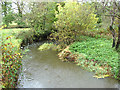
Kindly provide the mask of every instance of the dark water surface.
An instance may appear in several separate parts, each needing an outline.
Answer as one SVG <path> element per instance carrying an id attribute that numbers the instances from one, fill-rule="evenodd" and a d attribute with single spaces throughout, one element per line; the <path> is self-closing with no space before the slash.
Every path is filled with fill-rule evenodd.
<path id="1" fill-rule="evenodd" d="M 22 70 L 20 75 L 19 76 L 19 81 L 18 88 L 118 88 L 118 81 L 114 79 L 108 78 L 103 79 L 99 79 L 93 78 L 94 75 L 95 74 L 84 70 L 80 67 L 79 67 L 74 64 L 63 62 L 62 61 L 58 59 L 56 51 L 49 50 L 45 51 L 39 51 L 38 48 L 40 44 L 41 43 L 37 43 L 29 46 L 30 51 L 28 52 L 26 57 L 24 57 L 23 64 L 23 70 Z"/>

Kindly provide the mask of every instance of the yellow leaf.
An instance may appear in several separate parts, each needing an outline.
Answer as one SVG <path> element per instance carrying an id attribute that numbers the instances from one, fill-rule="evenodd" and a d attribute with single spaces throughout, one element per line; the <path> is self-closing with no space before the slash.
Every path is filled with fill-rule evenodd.
<path id="1" fill-rule="evenodd" d="M 17 54 L 20 55 L 20 53 Z"/>
<path id="2" fill-rule="evenodd" d="M 7 50 L 6 46 L 4 49 Z"/>
<path id="3" fill-rule="evenodd" d="M 104 75 L 104 77 L 109 77 L 109 75 Z"/>
<path id="4" fill-rule="evenodd" d="M 12 58 L 11 54 L 10 57 L 11 58 Z"/>
<path id="5" fill-rule="evenodd" d="M 4 27 L 7 27 L 7 25 L 4 25 Z"/>
<path id="6" fill-rule="evenodd" d="M 10 67 L 13 68 L 13 65 Z"/>
<path id="7" fill-rule="evenodd" d="M 95 75 L 97 76 L 92 76 L 98 79 L 102 78 L 109 77 L 109 75 L 103 75 L 99 76 Z"/>

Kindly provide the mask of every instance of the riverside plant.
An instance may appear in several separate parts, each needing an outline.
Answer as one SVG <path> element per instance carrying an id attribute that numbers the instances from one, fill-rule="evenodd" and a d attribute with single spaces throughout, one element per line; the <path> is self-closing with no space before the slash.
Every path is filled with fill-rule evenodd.
<path id="1" fill-rule="evenodd" d="M 104 64 L 103 66 L 105 67 L 107 67 L 107 70 L 105 69 L 101 66 L 101 68 L 98 63 L 99 62 L 95 62 L 92 58 L 92 60 L 88 60 L 86 59 L 86 55 L 82 53 L 83 54 L 75 53 L 73 54 L 69 49 L 69 47 L 66 47 L 63 51 L 58 54 L 59 58 L 60 59 L 64 62 L 71 62 L 77 65 L 82 67 L 83 69 L 87 69 L 86 70 L 95 72 L 95 75 L 97 75 L 92 77 L 99 78 L 103 78 L 111 76 L 110 75 L 109 71 L 107 71 L 108 69 L 107 64 L 106 66 Z"/>
<path id="2" fill-rule="evenodd" d="M 40 45 L 38 49 L 39 50 L 41 51 L 48 50 L 50 49 L 59 51 L 60 50 L 60 46 L 58 45 L 56 45 L 52 43 L 45 43 L 41 45 Z"/>
<path id="3" fill-rule="evenodd" d="M 101 38 L 97 39 L 88 37 L 88 39 L 84 41 L 80 42 L 76 42 L 72 44 L 71 44 L 69 49 L 72 53 L 76 53 L 81 54 L 81 53 L 85 54 L 85 59 L 81 59 L 81 57 L 79 57 L 79 59 L 77 61 L 78 65 L 82 66 L 83 67 L 85 66 L 89 68 L 90 70 L 91 71 L 95 71 L 97 75 L 104 74 L 104 75 L 106 74 L 110 74 L 108 75 L 117 79 L 120 79 L 119 76 L 118 61 L 119 63 L 118 58 L 118 53 L 113 49 L 115 48 L 111 48 L 111 40 L 108 40 L 104 38 Z"/>
<path id="4" fill-rule="evenodd" d="M 67 47 L 61 52 L 58 55 L 61 60 L 64 61 L 76 63 L 77 65 L 83 67 L 83 68 L 93 72 L 95 72 L 96 77 L 95 75 L 94 77 L 98 78 L 113 77 L 117 79 L 120 79 L 118 76 L 119 70 L 117 67 L 118 67 L 118 54 L 115 50 L 111 48 L 110 43 L 111 45 L 110 40 L 107 40 L 103 38 L 98 39 L 87 37 L 86 40 L 84 40 L 80 42 L 76 42 Z M 85 35 L 84 39 L 86 37 Z"/>
<path id="5" fill-rule="evenodd" d="M 13 42 L 12 44 L 12 36 L 9 36 L 3 39 L 2 37 L 2 43 L 1 47 L 2 51 L 2 61 L 0 62 L 2 66 L 2 88 L 15 88 L 18 76 L 18 71 L 21 65 L 22 65 L 21 62 L 22 55 L 20 49 L 15 45 L 14 44 Z"/>

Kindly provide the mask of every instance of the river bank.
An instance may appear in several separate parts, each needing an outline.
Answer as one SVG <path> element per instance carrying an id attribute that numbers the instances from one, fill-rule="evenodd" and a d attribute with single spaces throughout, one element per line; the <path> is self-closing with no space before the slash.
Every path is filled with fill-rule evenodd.
<path id="1" fill-rule="evenodd" d="M 2 89 L 3 88 L 15 88 L 16 86 L 17 81 L 19 73 L 20 68 L 22 65 L 21 61 L 24 53 L 26 52 L 21 49 L 25 48 L 23 47 L 37 41 L 34 41 L 36 40 L 30 37 L 33 37 L 33 33 L 30 28 L 14 28 L 12 29 L 2 29 L 1 32 L 1 45 L 0 43 L 1 49 L 1 59 L 0 63 L 2 67 L 0 68 L 2 68 L 1 73 L 2 80 L 0 81 Z"/>
<path id="2" fill-rule="evenodd" d="M 18 75 L 19 69 L 21 66 L 21 62 L 22 56 L 23 58 L 22 52 L 20 48 L 22 42 L 24 38 L 16 38 L 21 32 L 26 31 L 26 32 L 30 30 L 29 28 L 25 29 L 25 28 L 23 29 L 2 29 L 1 32 L 1 45 L 0 43 L 2 53 L 1 54 L 1 59 L 0 63 L 2 67 L 1 66 L 2 70 L 1 74 L 2 76 L 1 87 L 4 88 L 14 88 L 16 85 Z"/>
<path id="3" fill-rule="evenodd" d="M 80 36 L 85 38 L 84 39 L 83 41 L 73 43 L 66 48 L 61 52 L 58 54 L 60 59 L 63 61 L 72 62 L 85 69 L 90 71 L 95 72 L 96 76 L 94 77 L 99 78 L 111 77 L 119 80 L 120 79 L 119 72 L 120 71 L 119 64 L 120 64 L 119 57 L 119 50 L 118 52 L 113 48 L 111 48 L 112 42 L 111 44 L 112 40 L 110 39 L 108 40 L 104 38 L 97 38 L 99 39 L 89 37 L 87 36 Z"/>
<path id="4" fill-rule="evenodd" d="M 20 56 L 15 56 L 17 57 L 15 58 L 19 57 L 21 58 L 17 60 L 20 60 L 20 63 L 18 64 L 19 68 L 18 66 L 19 69 L 22 63 L 21 61 L 23 56 L 21 51 L 19 51 L 21 46 L 22 48 L 26 46 L 27 45 L 34 43 L 33 42 L 30 36 L 30 34 L 27 34 L 31 32 L 28 30 L 24 31 L 26 30 L 24 29 L 21 30 L 16 31 L 18 30 L 13 30 L 15 32 L 11 32 L 12 30 L 4 30 L 4 36 L 6 37 L 4 37 L 6 40 L 6 42 L 8 45 L 11 41 L 11 45 L 16 47 L 17 48 L 13 50 L 13 51 L 17 51 L 15 50 L 17 49 L 18 50 L 16 55 L 18 54 Z M 3 88 L 6 87 L 11 87 L 11 86 L 6 86 L 9 85 L 10 81 L 8 81 L 12 79 L 8 79 L 12 77 L 7 77 L 6 75 L 6 80 L 3 81 L 7 84 L 3 84 Z M 17 70 L 16 73 L 17 73 L 17 77 L 15 78 L 16 79 L 12 81 L 13 83 L 11 83 L 12 86 L 15 81 L 16 83 L 17 82 L 18 76 L 19 75 L 18 72 L 20 70 Z M 13 65 L 9 64 L 8 67 L 9 67 L 8 70 L 10 68 L 14 70 L 14 69 Z M 7 71 L 7 69 L 4 69 L 4 75 Z M 12 78 L 13 78 L 16 76 L 14 75 L 13 74 L 11 71 L 11 75 L 13 75 Z M 14 60 L 16 59 L 11 58 L 10 60 Z M 9 50 L 6 46 L 6 50 L 8 50 L 9 52 Z M 16 87 L 16 84 L 13 86 L 12 87 Z M 13 36 L 9 38 L 8 38 L 9 36 Z M 4 65 L 3 62 L 2 63 L 1 61 L 2 65 Z M 81 67 L 83 65 L 82 63 Z M 8 39 L 6 39 L 7 37 Z M 14 56 L 13 54 L 12 58 L 13 56 Z M 7 63 L 6 61 L 5 63 Z M 5 78 L 4 76 L 3 78 Z M 8 33 L 10 34 L 7 34 Z M 14 53 L 15 55 L 15 52 Z M 89 67 L 88 68 L 89 70 Z"/>
<path id="5" fill-rule="evenodd" d="M 118 81 L 114 79 L 110 78 L 100 79 L 93 78 L 94 74 L 94 73 L 84 70 L 80 67 L 79 67 L 74 64 L 67 62 L 63 62 L 60 60 L 59 59 L 57 54 L 59 53 L 57 52 L 52 50 L 48 50 L 42 51 L 38 50 L 39 46 L 43 43 L 35 43 L 37 44 L 33 44 L 28 47 L 29 51 L 27 52 L 25 57 L 24 57 L 22 62 L 23 64 L 22 70 L 20 75 L 19 76 L 19 83 L 17 87 L 20 88 L 118 88 Z"/>

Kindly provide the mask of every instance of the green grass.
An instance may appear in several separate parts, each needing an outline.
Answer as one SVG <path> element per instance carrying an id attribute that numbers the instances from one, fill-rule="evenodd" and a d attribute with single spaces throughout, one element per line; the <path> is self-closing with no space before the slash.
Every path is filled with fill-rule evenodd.
<path id="1" fill-rule="evenodd" d="M 6 37 L 10 35 L 17 36 L 22 32 L 25 32 L 30 30 L 30 28 L 16 28 L 12 29 L 2 29 L 1 31 L 2 33 L 8 35 Z M 3 36 L 3 38 L 4 38 L 4 37 Z"/>
<path id="2" fill-rule="evenodd" d="M 13 29 L 5 29 L 1 30 L 2 38 L 2 39 L 7 41 L 4 42 L 10 42 L 6 40 L 6 39 L 8 36 L 12 36 L 11 41 L 14 45 L 19 46 L 21 44 L 22 40 L 23 40 L 27 37 L 25 36 L 29 37 L 27 36 L 31 34 L 27 32 L 31 32 L 30 29 L 31 28 L 15 28 Z"/>
<path id="3" fill-rule="evenodd" d="M 4 42 L 4 44 L 9 43 L 11 42 L 15 47 L 19 48 L 20 46 L 20 45 L 25 38 L 29 36 L 27 35 L 29 35 L 31 34 L 27 32 L 31 32 L 30 29 L 31 28 L 24 28 L 20 29 L 22 28 L 16 28 L 18 29 L 15 28 L 13 29 L 2 29 L 0 32 L 0 38 L 1 42 L 0 43 L 0 47 Z M 7 40 L 5 39 L 10 36 L 11 36 L 12 36 L 11 39 Z M 1 54 L 0 57 L 1 59 Z M 24 33 L 23 34 L 23 32 L 24 32 Z M 2 42 L 3 42 L 3 43 L 2 44 Z"/>
<path id="4" fill-rule="evenodd" d="M 86 36 L 82 36 L 80 37 L 84 39 L 81 39 L 81 42 L 76 42 L 71 45 L 69 49 L 70 49 L 71 52 L 76 53 L 76 52 L 78 53 L 82 53 L 84 54 L 86 59 L 88 60 L 92 60 L 93 59 L 94 61 L 101 62 L 102 64 L 106 63 L 112 67 L 112 72 L 118 73 L 118 62 L 119 64 L 118 56 L 118 52 L 113 48 L 112 47 L 112 42 L 111 38 L 110 40 L 108 40 L 104 38 L 98 38 L 100 39 L 93 38 Z"/>

